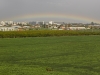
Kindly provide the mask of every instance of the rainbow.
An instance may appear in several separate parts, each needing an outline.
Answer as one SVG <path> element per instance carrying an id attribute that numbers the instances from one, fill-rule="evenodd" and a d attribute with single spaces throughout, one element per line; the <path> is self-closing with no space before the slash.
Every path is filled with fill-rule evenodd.
<path id="1" fill-rule="evenodd" d="M 68 19 L 73 20 L 82 21 L 90 23 L 93 22 L 100 23 L 100 20 L 87 17 L 83 16 L 70 14 L 66 14 L 60 13 L 61 14 L 55 13 L 33 13 L 35 14 L 31 13 L 33 14 L 27 14 L 21 15 L 16 17 L 16 16 L 11 18 L 11 20 L 22 20 L 27 19 L 31 19 L 35 20 L 33 19 L 46 18 L 53 18 L 66 19 L 66 22 Z"/>

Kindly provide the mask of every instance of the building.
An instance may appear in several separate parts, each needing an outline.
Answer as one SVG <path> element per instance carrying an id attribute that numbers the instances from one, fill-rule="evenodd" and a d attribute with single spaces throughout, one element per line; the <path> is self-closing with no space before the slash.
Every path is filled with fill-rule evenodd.
<path id="1" fill-rule="evenodd" d="M 1 21 L 1 25 L 5 25 L 7 24 L 3 21 Z"/>
<path id="2" fill-rule="evenodd" d="M 68 27 L 67 30 L 85 30 L 87 28 L 83 27 Z"/>
<path id="3" fill-rule="evenodd" d="M 13 25 L 14 22 L 12 21 L 8 21 L 8 22 L 9 25 Z"/>
<path id="4" fill-rule="evenodd" d="M 27 25 L 27 22 L 23 22 L 20 24 L 24 25 Z"/>
<path id="5" fill-rule="evenodd" d="M 52 25 L 54 22 L 52 21 L 48 21 L 50 22 L 48 23 Z"/>
<path id="6" fill-rule="evenodd" d="M 10 27 L 0 27 L 0 31 L 18 31 L 18 28 Z"/>

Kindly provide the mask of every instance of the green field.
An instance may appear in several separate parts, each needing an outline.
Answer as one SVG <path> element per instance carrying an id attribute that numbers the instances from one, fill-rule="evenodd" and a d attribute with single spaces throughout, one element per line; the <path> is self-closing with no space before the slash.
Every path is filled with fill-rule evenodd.
<path id="1" fill-rule="evenodd" d="M 100 75 L 100 36 L 63 36 L 59 37 L 42 37 L 18 38 L 1 38 L 0 41 L 0 75 Z M 50 70 L 52 71 L 49 71 Z"/>

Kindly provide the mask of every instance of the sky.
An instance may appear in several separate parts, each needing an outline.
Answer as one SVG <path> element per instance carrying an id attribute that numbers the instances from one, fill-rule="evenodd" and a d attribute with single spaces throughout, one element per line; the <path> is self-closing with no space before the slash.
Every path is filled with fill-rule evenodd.
<path id="1" fill-rule="evenodd" d="M 84 22 L 82 23 L 91 22 L 96 22 L 100 23 L 99 20 L 100 22 L 100 0 L 0 0 L 0 21 L 5 20 L 22 21 L 52 21 L 50 20 L 55 21 L 73 22 Z"/>

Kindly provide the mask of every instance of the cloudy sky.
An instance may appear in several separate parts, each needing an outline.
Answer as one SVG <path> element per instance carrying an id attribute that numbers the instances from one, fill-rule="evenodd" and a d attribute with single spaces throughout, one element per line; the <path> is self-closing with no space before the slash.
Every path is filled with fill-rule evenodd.
<path id="1" fill-rule="evenodd" d="M 98 22 L 100 20 L 100 0 L 0 0 L 0 21 L 2 21 L 2 20 L 14 20 L 14 21 L 24 21 L 24 20 L 27 20 L 27 21 L 36 21 L 36 20 L 39 20 L 39 21 L 49 21 L 49 20 L 54 20 L 54 21 L 66 21 L 66 22 L 86 22 L 86 21 L 83 20 L 86 20 L 88 18 L 88 19 L 91 19 L 91 21 L 94 21 L 95 22 L 95 21 Z M 62 17 L 61 18 L 59 17 L 58 19 L 57 17 L 53 17 L 52 14 L 54 15 L 55 14 L 56 15 L 56 14 L 63 15 L 64 14 L 66 15 L 66 19 Z M 39 16 L 39 13 L 41 15 L 41 12 L 42 14 L 48 14 L 48 16 L 45 17 L 42 16 L 42 17 L 38 17 L 36 18 L 36 16 Z M 71 14 L 74 16 L 69 19 L 69 18 L 67 18 L 67 15 L 69 15 L 70 18 Z M 30 17 L 28 17 L 28 15 L 31 15 L 31 18 Z M 82 18 L 83 18 L 82 20 L 78 20 Z M 52 17 L 50 17 L 50 13 Z M 35 15 L 35 17 L 33 16 L 32 15 Z M 81 16 L 81 18 L 78 17 Z M 25 17 L 26 15 L 27 17 Z M 26 18 L 24 19 L 24 17 Z M 75 17 L 77 18 L 75 19 Z M 85 17 L 84 19 L 83 17 Z M 89 20 L 87 22 L 89 22 Z M 37 14 L 38 13 L 38 15 Z M 76 20 L 76 19 L 78 19 Z M 69 14 L 70 14 L 70 15 Z M 45 15 L 44 15 L 45 16 Z M 49 16 L 49 17 L 48 16 Z"/>

